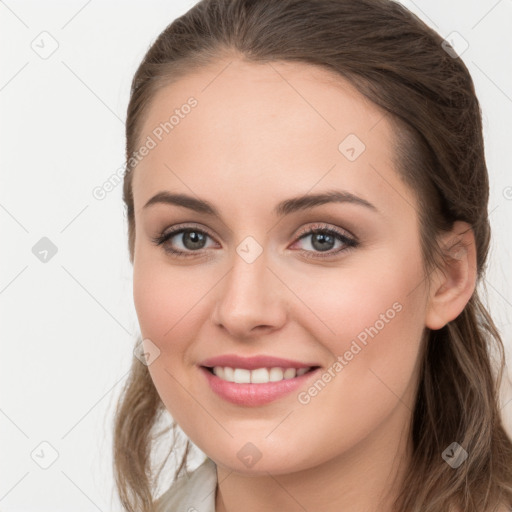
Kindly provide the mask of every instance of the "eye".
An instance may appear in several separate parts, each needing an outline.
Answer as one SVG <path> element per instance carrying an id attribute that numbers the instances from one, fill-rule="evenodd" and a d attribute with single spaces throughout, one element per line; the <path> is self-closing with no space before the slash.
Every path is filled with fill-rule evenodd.
<path id="1" fill-rule="evenodd" d="M 151 240 L 158 246 L 162 245 L 165 251 L 173 255 L 180 257 L 184 257 L 195 256 L 195 254 L 205 248 L 207 239 L 212 238 L 207 231 L 191 226 L 183 227 L 177 226 L 169 230 L 164 232 Z M 181 247 L 175 248 L 178 243 L 181 243 Z"/>
<path id="2" fill-rule="evenodd" d="M 310 238 L 309 242 L 304 244 L 306 248 L 301 250 L 305 257 L 316 258 L 326 258 L 335 256 L 344 251 L 347 251 L 358 246 L 360 242 L 336 228 L 323 224 L 317 224 L 304 229 L 300 232 L 294 245 Z M 156 237 L 152 238 L 153 243 L 164 248 L 167 253 L 177 257 L 191 257 L 199 255 L 203 249 L 209 248 L 206 246 L 208 238 L 213 240 L 213 236 L 208 231 L 190 225 L 185 227 L 178 225 L 169 230 L 163 232 Z M 177 244 L 181 244 L 181 247 L 176 247 Z M 336 250 L 333 250 L 337 244 Z"/>
<path id="3" fill-rule="evenodd" d="M 310 239 L 305 245 L 306 249 L 301 250 L 305 257 L 318 258 L 326 258 L 335 256 L 344 251 L 348 251 L 357 247 L 359 243 L 356 239 L 333 227 L 323 224 L 319 224 L 310 226 L 299 233 L 299 238 L 294 245 L 304 240 Z M 336 243 L 338 243 L 338 247 L 334 250 Z"/>

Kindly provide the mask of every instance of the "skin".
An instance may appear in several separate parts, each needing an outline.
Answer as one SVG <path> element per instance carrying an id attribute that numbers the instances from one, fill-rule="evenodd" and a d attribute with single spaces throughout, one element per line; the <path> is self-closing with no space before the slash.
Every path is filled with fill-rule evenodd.
<path id="1" fill-rule="evenodd" d="M 411 449 L 408 427 L 416 393 L 420 344 L 425 328 L 438 329 L 461 313 L 475 287 L 475 256 L 473 232 L 461 221 L 439 241 L 443 244 L 459 241 L 466 245 L 445 269 L 430 273 L 430 291 L 423 273 L 416 198 L 397 173 L 392 162 L 393 129 L 384 113 L 341 78 L 324 69 L 301 63 L 253 64 L 237 58 L 217 62 L 160 90 L 149 108 L 141 134 L 141 141 L 192 95 L 199 103 L 138 165 L 133 175 L 136 233 L 134 256 L 134 299 L 142 336 L 158 347 L 160 354 L 148 368 L 167 410 L 193 442 L 217 464 L 219 486 L 216 495 L 216 512 L 300 511 L 390 512 L 397 488 L 391 477 L 401 478 Z M 356 336 L 377 321 L 396 302 L 402 308 L 326 386 L 306 404 L 299 403 L 296 391 L 265 406 L 247 407 L 230 404 L 212 392 L 197 365 L 206 358 L 229 353 L 245 356 L 264 354 L 318 364 L 326 370 L 349 349 Z M 349 203 L 330 203 L 280 217 L 271 212 L 277 203 L 291 197 L 328 190 L 346 190 L 372 203 L 378 211 Z M 196 254 L 185 258 L 173 257 L 151 239 L 181 222 L 210 232 L 204 247 L 198 249 L 175 234 L 172 247 Z M 329 246 L 332 256 L 323 260 L 311 234 L 299 240 L 299 229 L 323 223 L 359 240 L 359 246 L 334 254 L 344 243 Z M 147 201 L 160 191 L 189 194 L 212 203 L 221 213 L 220 219 L 175 205 L 157 204 L 143 208 Z M 356 134 L 367 148 L 351 162 L 337 148 L 348 134 Z M 249 235 L 264 249 L 255 262 L 247 263 L 235 249 Z M 249 468 L 236 455 L 247 442 L 254 444 L 262 458 Z M 310 389 L 311 380 L 298 391 Z"/>

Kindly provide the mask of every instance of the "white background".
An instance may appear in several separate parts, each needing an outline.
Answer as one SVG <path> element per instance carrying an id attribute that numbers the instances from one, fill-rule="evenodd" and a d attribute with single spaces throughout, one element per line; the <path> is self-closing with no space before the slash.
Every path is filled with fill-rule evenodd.
<path id="1" fill-rule="evenodd" d="M 90 1 L 0 1 L 0 44 L 2 49 L 0 69 L 0 169 L 3 177 L 0 192 L 1 251 L 0 270 L 0 300 L 2 328 L 0 419 L 1 446 L 0 511 L 120 511 L 112 492 L 111 451 L 112 407 L 127 375 L 138 326 L 133 306 L 125 220 L 119 186 L 100 201 L 94 198 L 91 191 L 105 182 L 124 162 L 124 122 L 131 78 L 148 47 L 167 24 L 193 6 L 193 1 L 98 2 Z M 512 352 L 511 232 L 512 206 L 512 173 L 511 139 L 512 127 L 512 0 L 404 0 L 404 4 L 445 37 L 455 30 L 470 44 L 462 56 L 474 79 L 483 112 L 487 160 L 491 183 L 490 213 L 494 234 L 486 283 L 490 307 L 505 339 L 508 353 Z M 46 264 L 35 257 L 31 248 L 43 237 L 48 237 L 59 250 Z M 44 36 L 47 50 L 52 44 L 45 30 L 59 43 L 56 51 L 45 60 L 32 49 Z M 512 390 L 503 387 L 503 413 L 508 429 L 512 431 Z M 48 469 L 42 469 L 34 460 L 50 462 L 53 449 L 59 456 Z"/>

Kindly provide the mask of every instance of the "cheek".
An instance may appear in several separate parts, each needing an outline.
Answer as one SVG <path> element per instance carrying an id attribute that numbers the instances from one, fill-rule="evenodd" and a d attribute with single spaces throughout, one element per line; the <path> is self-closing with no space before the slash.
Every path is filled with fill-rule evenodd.
<path id="1" fill-rule="evenodd" d="M 133 297 L 142 336 L 150 339 L 159 346 L 161 350 L 174 354 L 178 351 L 183 351 L 194 337 L 194 332 L 207 317 L 205 309 L 205 298 L 215 283 L 215 278 L 207 269 L 199 270 L 189 267 L 170 266 L 163 258 L 153 256 L 145 259 L 141 253 L 139 258 L 134 261 L 133 284 Z"/>
<path id="2" fill-rule="evenodd" d="M 201 319 L 200 299 L 206 292 L 199 287 L 191 284 L 191 277 L 185 268 L 172 268 L 164 263 L 155 261 L 155 257 L 145 262 L 141 256 L 134 264 L 134 280 L 133 284 L 134 300 L 142 338 L 151 340 L 160 350 L 160 354 L 148 368 L 156 389 L 166 408 L 174 419 L 181 425 L 188 425 L 190 418 L 194 418 L 201 413 L 194 410 L 194 403 L 183 389 L 192 389 L 188 369 L 188 351 Z"/>
<path id="3" fill-rule="evenodd" d="M 138 318 L 142 336 L 145 338 L 160 338 L 164 332 L 172 326 L 173 322 L 173 313 L 175 310 L 172 298 L 172 294 L 168 293 L 169 288 L 164 274 L 160 272 L 157 266 L 146 264 L 139 259 L 134 265 L 134 280 L 133 285 L 134 303 Z"/>
<path id="4" fill-rule="evenodd" d="M 334 360 L 340 363 L 332 370 L 336 377 L 332 389 L 343 396 L 350 410 L 350 397 L 369 403 L 382 400 L 388 393 L 392 402 L 394 397 L 390 389 L 400 396 L 410 382 L 413 376 L 418 356 L 424 325 L 425 298 L 422 285 L 423 271 L 419 252 L 402 256 L 396 253 L 389 252 L 365 264 L 361 263 L 349 269 L 341 269 L 337 276 L 331 275 L 328 282 L 311 278 L 309 289 L 305 286 L 302 292 L 309 309 L 318 312 L 318 316 L 309 315 L 308 328 L 315 338 L 327 348 Z"/>
<path id="5" fill-rule="evenodd" d="M 422 309 L 424 305 L 421 287 L 413 288 L 421 282 L 421 265 L 396 261 L 394 265 L 362 273 L 357 270 L 343 275 L 324 292 L 316 295 L 310 294 L 311 308 L 319 312 L 323 323 L 313 318 L 309 323 L 309 330 L 332 354 L 332 363 L 324 372 L 319 381 L 312 382 L 309 388 L 303 388 L 297 398 L 301 405 L 294 420 L 303 427 L 296 432 L 291 428 L 282 432 L 283 437 L 298 435 L 317 428 L 317 417 L 329 418 L 323 426 L 325 437 L 333 440 L 331 447 L 334 452 L 346 450 L 368 435 L 395 412 L 405 421 L 405 415 L 413 409 L 415 376 L 423 327 Z M 308 442 L 305 436 L 303 442 Z"/>
<path id="6" fill-rule="evenodd" d="M 331 349 L 337 353 L 349 349 L 350 339 L 359 338 L 363 342 L 371 333 L 389 331 L 401 332 L 409 326 L 417 326 L 422 323 L 422 309 L 424 305 L 422 282 L 424 278 L 420 254 L 416 251 L 410 251 L 405 255 L 387 248 L 357 259 L 348 266 L 326 272 L 325 269 L 312 270 L 297 280 L 295 276 L 287 276 L 296 283 L 295 290 L 302 302 L 302 315 L 296 311 L 297 318 L 309 318 L 309 329 L 314 333 L 316 338 L 332 345 Z"/>

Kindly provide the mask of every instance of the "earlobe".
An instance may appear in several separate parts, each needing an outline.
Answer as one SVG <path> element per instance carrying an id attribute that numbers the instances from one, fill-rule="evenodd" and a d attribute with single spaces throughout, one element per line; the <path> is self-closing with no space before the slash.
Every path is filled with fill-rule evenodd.
<path id="1" fill-rule="evenodd" d="M 440 329 L 453 320 L 461 313 L 473 294 L 476 282 L 476 250 L 473 231 L 468 223 L 461 221 L 456 221 L 451 232 L 443 236 L 440 242 L 445 251 L 446 255 L 442 269 L 437 269 L 433 274 L 426 312 L 425 326 L 433 330 Z"/>

